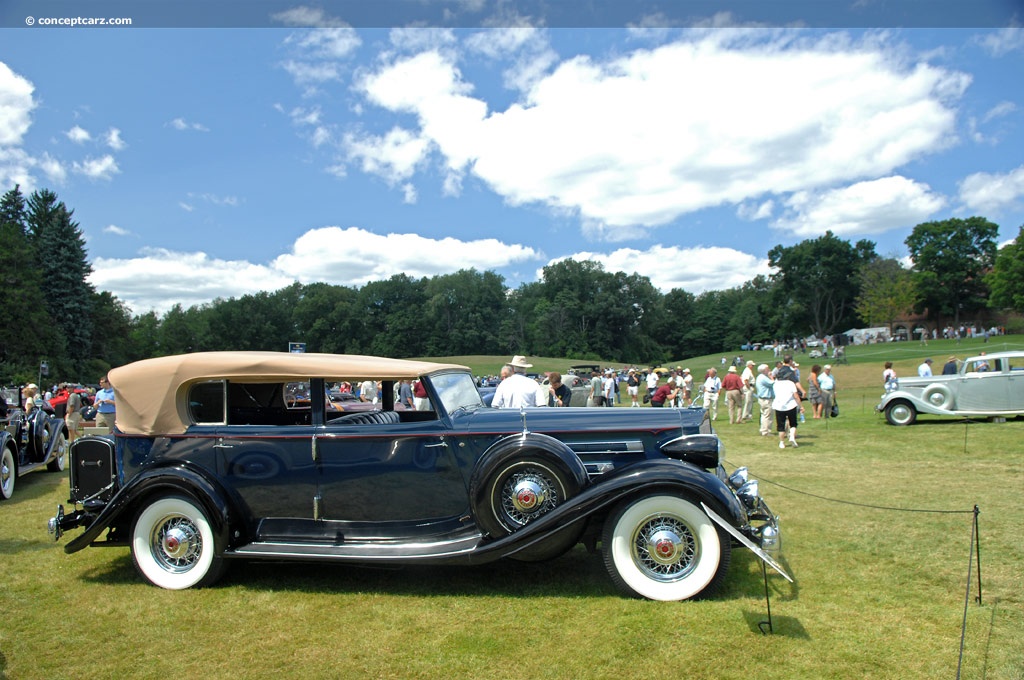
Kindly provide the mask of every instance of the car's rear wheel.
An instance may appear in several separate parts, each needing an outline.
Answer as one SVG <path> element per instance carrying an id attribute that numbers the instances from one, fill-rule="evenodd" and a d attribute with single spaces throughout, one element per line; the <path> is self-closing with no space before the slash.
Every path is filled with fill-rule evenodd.
<path id="1" fill-rule="evenodd" d="M 0 500 L 5 500 L 10 499 L 13 494 L 16 479 L 17 475 L 13 453 L 9 447 L 4 446 L 0 455 Z"/>
<path id="2" fill-rule="evenodd" d="M 657 494 L 646 496 L 622 504 L 609 517 L 605 525 L 602 542 L 605 565 L 613 581 L 627 595 L 662 601 L 673 601 L 711 595 L 718 589 L 727 571 L 731 553 L 728 537 L 722 536 L 710 518 L 690 501 L 674 496 Z"/>
<path id="3" fill-rule="evenodd" d="M 59 472 L 64 470 L 66 465 L 67 451 L 68 446 L 66 436 L 62 432 L 57 435 L 58 437 L 54 446 L 55 456 L 47 465 L 48 470 L 54 472 Z"/>
<path id="4" fill-rule="evenodd" d="M 906 426 L 914 423 L 916 419 L 916 409 L 908 402 L 900 400 L 889 403 L 885 410 L 886 419 L 891 425 L 898 426 Z"/>
<path id="5" fill-rule="evenodd" d="M 206 586 L 215 582 L 223 572 L 224 564 L 216 544 L 217 538 L 205 513 L 195 501 L 181 496 L 169 496 L 156 499 L 144 507 L 135 519 L 132 531 L 132 555 L 135 566 L 144 577 L 156 586 L 173 590 Z"/>

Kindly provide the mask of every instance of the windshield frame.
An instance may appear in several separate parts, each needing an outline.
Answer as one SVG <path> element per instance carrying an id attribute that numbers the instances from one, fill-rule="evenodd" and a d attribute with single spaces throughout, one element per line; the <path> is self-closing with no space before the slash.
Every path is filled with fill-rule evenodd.
<path id="1" fill-rule="evenodd" d="M 446 371 L 429 375 L 429 381 L 433 391 L 436 395 L 437 401 L 447 414 L 451 415 L 460 410 L 472 411 L 485 406 L 474 379 L 470 373 L 465 371 Z"/>

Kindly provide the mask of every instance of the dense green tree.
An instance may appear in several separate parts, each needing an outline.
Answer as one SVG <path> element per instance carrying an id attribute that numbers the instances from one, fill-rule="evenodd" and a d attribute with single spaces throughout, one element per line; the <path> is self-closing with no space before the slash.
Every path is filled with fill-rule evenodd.
<path id="1" fill-rule="evenodd" d="M 496 354 L 502 350 L 499 341 L 500 324 L 506 308 L 506 287 L 503 277 L 493 272 L 479 272 L 474 269 L 467 269 L 451 274 L 435 276 L 425 282 L 425 293 L 427 297 L 428 337 L 425 350 L 428 355 Z"/>
<path id="2" fill-rule="evenodd" d="M 162 349 L 160 342 L 160 319 L 155 311 L 150 311 L 135 317 L 132 321 L 129 337 L 129 351 L 128 362 L 170 354 Z"/>
<path id="3" fill-rule="evenodd" d="M 992 271 L 985 279 L 991 291 L 989 305 L 995 308 L 1010 309 L 1024 314 L 1024 226 L 1021 226 L 1015 240 L 1002 247 L 997 253 Z"/>
<path id="4" fill-rule="evenodd" d="M 859 293 L 856 299 L 856 311 L 869 326 L 887 325 L 892 337 L 894 322 L 912 312 L 918 297 L 912 272 L 901 265 L 897 260 L 889 258 L 877 258 L 864 264 L 859 273 Z"/>
<path id="5" fill-rule="evenodd" d="M 64 343 L 63 349 L 58 351 L 58 365 L 70 374 L 80 373 L 89 357 L 92 341 L 92 306 L 95 290 L 87 280 L 92 271 L 88 258 L 84 236 L 77 222 L 72 219 L 72 214 L 53 192 L 44 189 L 34 192 L 28 200 L 28 223 L 30 237 L 45 286 L 45 299 L 48 311 Z"/>
<path id="6" fill-rule="evenodd" d="M 355 317 L 354 310 L 357 294 L 352 288 L 324 283 L 314 283 L 302 287 L 293 312 L 293 322 L 295 329 L 294 341 L 307 343 L 307 351 L 330 353 L 353 353 L 357 351 L 352 339 L 356 332 L 354 323 Z"/>
<path id="7" fill-rule="evenodd" d="M 359 353 L 402 358 L 424 356 L 429 326 L 426 313 L 427 299 L 424 280 L 416 280 L 404 274 L 397 274 L 386 280 L 367 283 L 359 290 L 355 310 L 357 320 L 361 322 L 357 336 Z"/>
<path id="8" fill-rule="evenodd" d="M 992 268 L 995 260 L 998 226 L 984 218 L 975 216 L 965 219 L 956 218 L 918 224 L 905 242 L 914 263 L 915 281 L 920 296 L 917 311 L 927 309 L 931 318 L 938 321 L 939 317 L 953 318 L 954 325 L 959 326 L 961 314 L 974 312 L 984 307 L 988 291 L 982 276 Z"/>
<path id="9" fill-rule="evenodd" d="M 28 236 L 26 204 L 19 189 L 16 185 L 0 199 L 0 285 L 3 291 L 2 318 L 0 322 L 0 382 L 14 382 L 36 377 L 40 360 L 55 361 L 61 348 L 60 336 L 56 332 L 45 300 L 43 279 L 36 262 L 35 253 Z"/>
<path id="10" fill-rule="evenodd" d="M 87 359 L 97 363 L 87 363 L 85 367 L 86 375 L 82 375 L 79 380 L 85 382 L 94 382 L 100 372 L 110 368 L 123 365 L 138 358 L 133 356 L 132 341 L 133 321 L 131 311 L 124 303 L 107 291 L 102 291 L 94 295 L 91 307 L 92 342 L 85 355 Z"/>
<path id="11" fill-rule="evenodd" d="M 784 307 L 784 317 L 776 319 L 778 332 L 787 335 L 802 335 L 809 329 L 819 337 L 835 332 L 855 322 L 854 302 L 857 292 L 855 284 L 856 276 L 862 265 L 876 257 L 873 241 L 861 240 L 855 245 L 838 238 L 829 230 L 822 237 L 803 241 L 791 247 L 776 246 L 768 252 L 770 266 L 778 270 L 771 278 L 778 286 L 779 301 Z"/>

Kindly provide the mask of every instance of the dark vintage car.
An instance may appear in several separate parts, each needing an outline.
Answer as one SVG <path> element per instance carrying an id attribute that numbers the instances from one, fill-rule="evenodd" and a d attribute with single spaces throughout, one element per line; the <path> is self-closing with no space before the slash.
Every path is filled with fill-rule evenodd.
<path id="1" fill-rule="evenodd" d="M 1024 415 L 1024 351 L 1009 351 L 969 357 L 958 365 L 957 373 L 924 377 L 901 378 L 886 385 L 886 392 L 875 409 L 885 414 L 887 422 L 893 425 L 902 426 L 913 424 L 919 414 L 925 414 L 966 418 L 977 417 L 1008 417 Z"/>
<path id="2" fill-rule="evenodd" d="M 67 457 L 67 429 L 63 420 L 55 415 L 49 405 L 33 409 L 26 414 L 20 405 L 20 391 L 10 389 L 4 397 L 9 407 L 6 415 L 0 419 L 0 486 L 0 500 L 10 499 L 13 495 L 16 482 L 19 477 L 34 470 L 64 471 Z"/>
<path id="3" fill-rule="evenodd" d="M 313 560 L 386 565 L 417 563 L 483 563 L 503 558 L 531 561 L 554 558 L 580 542 L 595 550 L 600 542 L 610 577 L 627 594 L 660 600 L 679 600 L 712 593 L 725 577 L 734 539 L 745 544 L 778 569 L 768 552 L 780 544 L 777 522 L 743 469 L 728 476 L 721 465 L 723 450 L 702 410 L 546 408 L 499 410 L 484 406 L 470 372 L 462 366 L 356 356 L 275 353 L 223 352 L 166 357 L 138 362 L 109 372 L 118 405 L 114 435 L 82 438 L 71 446 L 69 514 L 60 507 L 49 528 L 55 535 L 80 526 L 85 530 L 64 547 L 69 554 L 93 545 L 129 547 L 137 570 L 154 585 L 175 590 L 214 583 L 230 559 Z M 325 382 L 380 379 L 383 397 L 379 410 L 348 413 L 327 408 L 325 400 L 296 399 L 294 394 L 324 394 Z M 433 410 L 393 410 L 395 382 L 410 378 L 424 381 Z"/>

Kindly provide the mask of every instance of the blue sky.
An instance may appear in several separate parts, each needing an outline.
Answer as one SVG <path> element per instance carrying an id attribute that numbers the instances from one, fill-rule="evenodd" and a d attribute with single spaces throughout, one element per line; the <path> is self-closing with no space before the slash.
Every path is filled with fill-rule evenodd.
<path id="1" fill-rule="evenodd" d="M 10 0 L 0 15 L 0 190 L 50 188 L 72 209 L 86 237 L 96 287 L 113 293 L 139 313 L 316 281 L 355 286 L 402 272 L 419 278 L 470 267 L 499 272 L 512 288 L 537 278 L 543 265 L 568 257 L 596 259 L 609 269 L 646 274 L 662 291 L 731 288 L 768 269 L 767 251 L 832 231 L 846 240 L 875 240 L 879 254 L 906 256 L 904 241 L 918 222 L 982 215 L 1001 225 L 1000 242 L 1014 238 L 1024 220 L 1024 31 L 1018 2 L 972 3 L 982 20 L 940 15 L 900 22 L 861 13 L 872 2 L 834 3 L 850 13 L 822 19 L 754 16 L 770 2 L 739 4 L 739 11 L 721 11 L 722 3 L 692 3 L 684 20 L 652 10 L 628 20 L 575 20 L 523 11 L 524 3 L 404 3 L 399 8 L 440 7 L 448 12 L 422 29 L 355 16 L 340 4 L 254 3 L 234 21 L 199 13 L 184 21 L 136 14 L 132 28 L 61 28 L 25 25 L 28 14 L 121 16 L 134 4 L 89 1 L 45 4 Z"/>

